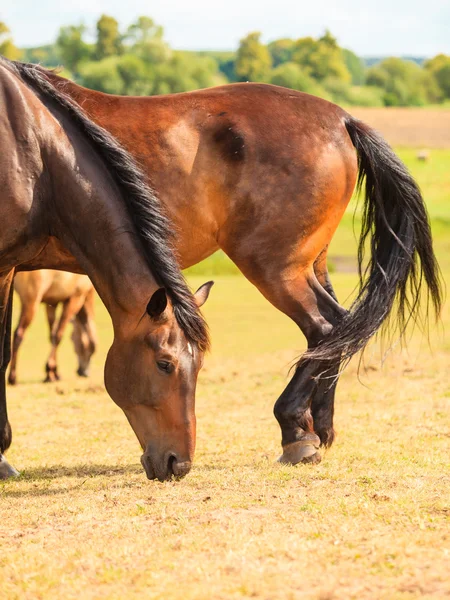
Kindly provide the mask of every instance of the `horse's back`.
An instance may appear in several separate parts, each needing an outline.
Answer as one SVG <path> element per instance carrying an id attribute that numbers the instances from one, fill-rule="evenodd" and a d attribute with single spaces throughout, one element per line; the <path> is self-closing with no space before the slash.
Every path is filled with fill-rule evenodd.
<path id="1" fill-rule="evenodd" d="M 20 272 L 16 274 L 14 283 L 15 289 L 23 302 L 30 301 L 38 299 L 42 302 L 53 305 L 67 300 L 75 295 L 86 296 L 93 287 L 92 283 L 86 275 L 75 274 L 63 271 L 46 269 L 26 272 Z"/>

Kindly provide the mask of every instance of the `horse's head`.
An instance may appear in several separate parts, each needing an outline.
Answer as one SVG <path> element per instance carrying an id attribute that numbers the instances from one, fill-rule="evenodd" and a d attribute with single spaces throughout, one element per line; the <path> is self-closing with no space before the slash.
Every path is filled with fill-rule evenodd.
<path id="1" fill-rule="evenodd" d="M 96 338 L 92 331 L 92 324 L 88 325 L 76 316 L 73 322 L 73 326 L 72 339 L 78 360 L 78 367 L 77 374 L 82 377 L 88 377 L 91 359 L 96 349 Z"/>
<path id="2" fill-rule="evenodd" d="M 203 353 L 196 344 L 187 339 L 176 319 L 164 288 L 159 288 L 152 296 L 148 303 L 146 312 L 137 326 L 115 332 L 114 342 L 110 349 L 105 366 L 105 383 L 108 393 L 123 410 L 131 425 L 144 451 L 141 461 L 149 479 L 167 480 L 173 475 L 179 477 L 186 475 L 191 468 L 195 447 L 196 420 L 195 415 L 195 392 L 198 373 L 203 363 Z M 208 297 L 212 281 L 200 287 L 195 296 L 197 307 L 202 306 Z"/>

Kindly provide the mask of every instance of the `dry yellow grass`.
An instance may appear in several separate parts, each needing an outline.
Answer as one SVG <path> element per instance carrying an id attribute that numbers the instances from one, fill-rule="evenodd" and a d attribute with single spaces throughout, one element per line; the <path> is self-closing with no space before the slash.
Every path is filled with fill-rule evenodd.
<path id="1" fill-rule="evenodd" d="M 287 381 L 287 366 L 302 348 L 303 340 L 293 324 L 267 304 L 249 284 L 239 277 L 220 278 L 205 311 L 211 326 L 214 345 L 198 383 L 198 442 L 195 468 L 185 480 L 167 483 L 147 482 L 139 463 L 139 448 L 120 410 L 113 405 L 102 388 L 102 363 L 109 339 L 108 318 L 99 310 L 101 347 L 89 382 L 73 378 L 74 362 L 68 342 L 62 350 L 64 382 L 44 386 L 38 382 L 41 376 L 42 318 L 35 326 L 22 355 L 22 385 L 9 390 L 9 406 L 16 439 L 8 457 L 24 474 L 0 486 L 0 588 L 4 599 L 197 599 L 381 599 L 442 598 L 450 596 L 449 375 L 450 346 L 440 331 L 431 332 L 432 352 L 416 333 L 409 353 L 393 352 L 380 369 L 376 352 L 362 385 L 356 380 L 356 365 L 351 365 L 339 384 L 336 410 L 337 441 L 319 466 L 288 467 L 273 464 L 279 452 L 279 429 L 272 415 L 272 405 Z M 335 274 L 339 296 L 344 298 L 354 282 L 353 275 Z M 450 310 L 447 304 L 443 322 L 450 326 Z"/>
<path id="2" fill-rule="evenodd" d="M 395 107 L 389 108 L 362 108 L 350 107 L 349 112 L 358 118 L 366 122 L 382 133 L 391 145 L 433 148 L 450 148 L 450 110 L 434 108 L 399 108 Z"/>

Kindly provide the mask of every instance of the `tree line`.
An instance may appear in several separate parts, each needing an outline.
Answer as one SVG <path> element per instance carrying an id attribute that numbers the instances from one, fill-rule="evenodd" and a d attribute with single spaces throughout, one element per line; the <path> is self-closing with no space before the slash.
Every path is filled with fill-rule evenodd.
<path id="1" fill-rule="evenodd" d="M 387 58 L 369 67 L 353 52 L 340 46 L 328 30 L 320 38 L 279 39 L 264 45 L 259 32 L 252 32 L 242 39 L 236 52 L 200 52 L 178 51 L 171 48 L 164 38 L 164 29 L 149 17 L 141 16 L 125 30 L 120 29 L 118 21 L 112 16 L 102 15 L 97 22 L 94 42 L 86 41 L 88 30 L 83 24 L 60 27 L 59 35 L 53 44 L 36 48 L 20 49 L 16 47 L 7 25 L 0 21 L 0 53 L 9 58 L 39 63 L 51 67 L 62 66 L 62 74 L 87 87 L 109 93 L 135 95 L 148 95 L 180 92 L 232 82 L 252 81 L 270 83 L 314 94 L 341 104 L 368 106 L 418 106 L 450 100 L 450 56 L 440 54 L 422 64 L 396 57 Z"/>

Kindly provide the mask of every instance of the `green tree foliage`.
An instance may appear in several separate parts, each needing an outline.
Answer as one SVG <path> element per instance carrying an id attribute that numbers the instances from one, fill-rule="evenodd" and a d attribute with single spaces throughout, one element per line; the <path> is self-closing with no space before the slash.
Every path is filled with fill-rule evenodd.
<path id="1" fill-rule="evenodd" d="M 291 62 L 288 62 L 278 65 L 272 72 L 270 80 L 271 83 L 277 85 L 301 91 L 326 98 L 327 94 L 323 87 L 315 80 L 302 70 L 302 69 L 298 64 Z"/>
<path id="2" fill-rule="evenodd" d="M 351 81 L 353 85 L 361 86 L 365 83 L 366 75 L 366 69 L 364 63 L 361 58 L 357 56 L 354 52 L 344 48 L 342 50 L 342 54 L 344 62 L 351 76 Z"/>
<path id="3" fill-rule="evenodd" d="M 100 60 L 104 58 L 121 54 L 123 50 L 122 36 L 120 35 L 118 22 L 114 17 L 103 14 L 100 18 L 97 23 L 96 57 Z"/>
<path id="4" fill-rule="evenodd" d="M 151 18 L 143 16 L 138 18 L 136 22 L 129 27 L 125 37 L 127 41 L 132 43 L 130 49 L 132 53 L 138 56 L 145 61 L 156 64 L 165 62 L 171 58 L 171 50 L 167 43 L 163 40 L 163 28 L 155 23 Z"/>
<path id="5" fill-rule="evenodd" d="M 57 51 L 65 68 L 72 72 L 77 73 L 81 63 L 88 60 L 91 54 L 90 48 L 83 38 L 87 28 L 83 24 L 76 26 L 72 26 L 61 27 L 56 41 Z"/>
<path id="6" fill-rule="evenodd" d="M 277 67 L 278 65 L 283 64 L 292 60 L 292 56 L 295 46 L 295 41 L 289 38 L 282 38 L 274 41 L 268 44 L 268 49 L 271 55 L 272 59 L 273 67 Z"/>
<path id="7" fill-rule="evenodd" d="M 6 24 L 0 21 L 0 54 L 11 60 L 17 60 L 21 58 L 21 51 L 15 46 L 11 36 L 10 31 Z"/>
<path id="8" fill-rule="evenodd" d="M 440 54 L 425 63 L 425 69 L 434 76 L 445 98 L 450 98 L 450 56 Z"/>
<path id="9" fill-rule="evenodd" d="M 351 79 L 350 73 L 345 63 L 342 50 L 338 45 L 336 40 L 328 30 L 324 35 L 317 40 L 311 37 L 301 38 L 295 42 L 295 46 L 292 56 L 292 60 L 301 66 L 305 71 L 309 75 L 320 82 L 331 77 L 348 83 Z"/>
<path id="10" fill-rule="evenodd" d="M 272 64 L 272 60 L 268 49 L 260 40 L 261 32 L 252 32 L 240 41 L 240 45 L 237 54 L 235 66 L 235 71 L 237 78 L 241 81 L 266 81 L 269 76 Z"/>
<path id="11" fill-rule="evenodd" d="M 450 98 L 450 56 L 440 54 L 422 65 L 420 59 L 408 60 L 393 58 L 381 61 L 367 70 L 364 62 L 352 51 L 341 48 L 328 30 L 321 38 L 306 37 L 295 40 L 287 38 L 275 40 L 266 46 L 261 41 L 261 34 L 255 31 L 242 39 L 237 51 L 173 51 L 165 40 L 163 28 L 150 17 L 140 16 L 122 35 L 117 20 L 110 16 L 102 15 L 97 24 L 97 39 L 95 44 L 87 44 L 84 39 L 86 31 L 83 25 L 62 27 L 55 44 L 22 50 L 22 60 L 53 66 L 64 64 L 64 76 L 75 78 L 82 85 L 108 93 L 139 95 L 174 93 L 223 84 L 229 81 L 263 81 L 317 95 L 343 105 L 379 106 L 384 105 L 421 105 Z M 19 58 L 19 52 L 13 43 L 8 28 L 0 21 L 0 52 L 11 58 Z"/>
<path id="12" fill-rule="evenodd" d="M 344 81 L 334 78 L 328 78 L 323 81 L 323 85 L 330 99 L 337 104 L 351 106 L 384 106 L 383 95 L 383 91 L 378 88 L 367 86 L 353 86 Z"/>
<path id="13" fill-rule="evenodd" d="M 87 87 L 108 93 L 134 95 L 149 95 L 182 92 L 224 83 L 223 79 L 217 74 L 217 66 L 213 59 L 206 57 L 192 57 L 182 52 L 173 52 L 170 60 L 157 63 L 147 62 L 135 54 L 127 53 L 120 56 L 107 57 L 100 61 L 83 63 L 80 71 L 81 82 Z"/>
<path id="14" fill-rule="evenodd" d="M 108 93 L 117 94 L 121 94 L 124 90 L 124 83 L 119 73 L 118 67 L 119 57 L 111 56 L 98 61 L 90 61 L 80 65 L 80 71 L 81 83 L 85 86 L 89 88 Z"/>
<path id="15" fill-rule="evenodd" d="M 415 63 L 397 58 L 393 57 L 384 60 L 379 64 L 373 67 L 368 71 L 367 84 L 371 86 L 375 86 L 383 90 L 383 97 L 385 105 L 390 106 L 406 106 L 410 105 L 417 106 L 440 100 L 441 92 L 432 73 L 423 69 Z"/>
<path id="16" fill-rule="evenodd" d="M 223 79 L 217 72 L 217 65 L 212 58 L 199 56 L 193 57 L 186 53 L 182 52 L 173 52 L 172 58 L 166 63 L 156 66 L 154 73 L 154 89 L 153 93 L 158 94 L 188 91 L 200 88 L 204 88 L 224 83 Z"/>

